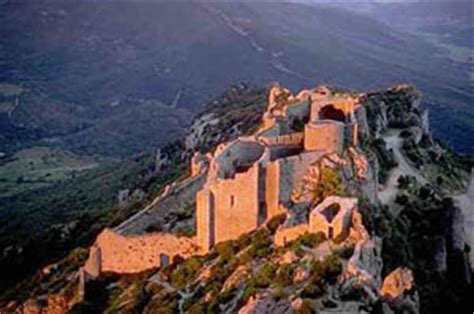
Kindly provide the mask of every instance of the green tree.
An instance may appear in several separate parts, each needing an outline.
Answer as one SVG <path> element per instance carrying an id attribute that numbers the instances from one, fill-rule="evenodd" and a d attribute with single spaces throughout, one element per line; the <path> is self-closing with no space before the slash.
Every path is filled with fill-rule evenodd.
<path id="1" fill-rule="evenodd" d="M 330 168 L 322 168 L 320 172 L 320 177 L 317 183 L 312 187 L 311 192 L 311 197 L 313 204 L 319 203 L 327 197 L 331 195 L 345 195 L 346 192 L 341 176 L 337 170 Z"/>

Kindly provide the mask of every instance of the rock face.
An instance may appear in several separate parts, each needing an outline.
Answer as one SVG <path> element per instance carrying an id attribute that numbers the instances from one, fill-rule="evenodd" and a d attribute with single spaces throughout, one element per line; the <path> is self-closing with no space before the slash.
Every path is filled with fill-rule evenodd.
<path id="1" fill-rule="evenodd" d="M 65 297 L 58 295 L 48 295 L 43 299 L 39 301 L 34 299 L 30 299 L 25 302 L 16 313 L 27 314 L 65 314 L 69 313 L 67 301 L 66 301 Z"/>
<path id="2" fill-rule="evenodd" d="M 190 128 L 190 132 L 188 134 L 185 139 L 185 147 L 187 151 L 195 151 L 199 149 L 199 144 L 202 143 L 205 132 L 207 127 L 215 125 L 219 123 L 219 119 L 215 115 L 211 114 L 207 114 L 202 116 L 195 120 Z"/>
<path id="3" fill-rule="evenodd" d="M 414 279 L 413 274 L 409 268 L 398 268 L 393 271 L 384 279 L 382 287 L 380 290 L 380 294 L 390 309 L 397 313 L 401 312 L 406 313 L 419 313 L 419 298 L 414 286 Z"/>
<path id="4" fill-rule="evenodd" d="M 365 109 L 367 117 L 367 124 L 369 130 L 363 129 L 362 132 L 369 133 L 372 137 L 377 137 L 389 128 L 411 127 L 415 127 L 419 128 L 421 133 L 428 134 L 429 130 L 427 115 L 427 110 L 421 102 L 421 94 L 418 90 L 411 86 L 402 84 L 404 85 L 397 85 L 390 89 L 381 93 L 371 93 L 365 94 L 360 101 L 365 104 Z M 363 116 L 363 112 L 360 112 L 359 116 Z M 392 101 L 396 99 L 396 104 Z"/>
<path id="5" fill-rule="evenodd" d="M 378 288 L 381 282 L 382 259 L 381 254 L 381 239 L 377 238 L 372 239 L 362 240 L 357 243 L 354 253 L 349 260 L 345 273 L 341 276 L 341 295 L 348 295 L 356 291 L 365 291 L 371 303 L 374 303 L 378 298 Z"/>

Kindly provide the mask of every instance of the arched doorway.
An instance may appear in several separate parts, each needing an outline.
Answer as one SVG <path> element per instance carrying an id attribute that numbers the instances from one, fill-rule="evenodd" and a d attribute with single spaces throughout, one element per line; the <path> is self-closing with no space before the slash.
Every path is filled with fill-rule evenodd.
<path id="1" fill-rule="evenodd" d="M 319 115 L 319 119 L 324 120 L 333 120 L 337 121 L 344 122 L 346 121 L 346 117 L 343 111 L 334 107 L 333 105 L 327 105 L 320 109 Z"/>

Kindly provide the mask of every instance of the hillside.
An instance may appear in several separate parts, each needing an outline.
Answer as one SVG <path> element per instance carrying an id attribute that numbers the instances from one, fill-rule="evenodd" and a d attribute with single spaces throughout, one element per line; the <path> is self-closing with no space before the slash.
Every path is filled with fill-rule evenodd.
<path id="1" fill-rule="evenodd" d="M 0 273 L 2 278 L 0 290 L 3 290 L 37 270 L 39 266 L 56 260 L 77 246 L 88 245 L 103 227 L 114 225 L 131 215 L 162 191 L 164 185 L 187 173 L 187 161 L 191 156 L 182 154 L 184 143 L 183 139 L 163 145 L 158 151 L 152 150 L 100 168 L 95 169 L 79 177 L 47 187 L 6 198 L 0 204 L 0 250 L 6 254 L 0 259 Z M 213 112 L 221 117 L 220 124 L 209 130 L 209 138 L 200 144 L 203 149 L 209 149 L 217 144 L 215 141 L 229 139 L 247 131 L 256 124 L 266 105 L 266 88 L 246 87 L 242 85 L 228 90 L 208 104 L 203 114 Z M 128 189 L 132 195 L 135 190 L 146 192 L 146 197 L 131 198 L 122 204 L 118 202 L 119 192 Z M 241 125 L 241 130 L 233 135 L 228 126 L 241 119 L 248 122 Z M 219 138 L 212 138 L 210 134 L 219 134 Z"/>
<path id="2" fill-rule="evenodd" d="M 176 259 L 171 264 L 132 275 L 106 273 L 89 284 L 84 303 L 76 303 L 82 298 L 77 292 L 79 269 L 88 257 L 87 245 L 69 252 L 67 257 L 37 272 L 34 278 L 24 282 L 3 296 L 20 302 L 10 304 L 10 310 L 29 298 L 24 308 L 42 307 L 40 300 L 59 308 L 75 304 L 74 311 L 136 313 L 187 312 L 191 313 L 248 311 L 282 313 L 291 310 L 304 313 L 327 310 L 376 312 L 386 309 L 430 313 L 469 305 L 468 295 L 472 292 L 471 270 L 468 258 L 469 244 L 462 234 L 463 218 L 461 210 L 451 197 L 465 191 L 469 183 L 473 161 L 452 151 L 433 137 L 429 130 L 426 110 L 418 90 L 409 85 L 397 85 L 389 89 L 361 94 L 353 93 L 364 109 L 357 113 L 360 141 L 355 150 L 369 161 L 366 184 L 357 177 L 364 168 L 364 162 L 343 163 L 332 171 L 322 171 L 325 177 L 315 195 L 338 195 L 358 198 L 359 220 L 353 220 L 358 227 L 355 240 L 366 231 L 373 246 L 365 249 L 359 244 L 355 245 L 353 232 L 331 240 L 320 234 L 307 233 L 282 246 L 277 246 L 275 241 L 285 219 L 277 216 L 237 239 L 221 242 L 208 252 L 185 259 Z M 199 174 L 185 174 L 190 155 L 194 151 L 213 152 L 217 144 L 226 142 L 244 134 L 254 134 L 261 126 L 258 118 L 265 111 L 267 91 L 240 86 L 230 90 L 210 104 L 194 121 L 181 143 L 165 147 L 159 151 L 155 170 L 163 169 L 150 175 L 148 183 L 158 179 L 147 191 L 149 201 L 153 198 L 164 176 L 174 172 L 176 183 L 161 195 L 178 195 L 179 186 Z M 195 232 L 193 206 L 159 206 L 165 199 L 156 198 L 139 213 L 146 212 L 148 227 L 138 225 L 140 214 L 127 219 L 122 210 L 110 211 L 108 218 L 95 223 L 95 227 L 116 226 L 115 231 L 132 232 L 130 226 L 140 226 L 145 235 L 164 230 L 173 233 L 191 235 Z M 88 243 L 96 236 L 86 227 L 83 231 Z M 297 123 L 292 126 L 293 130 L 301 130 Z M 341 154 L 342 161 L 352 155 Z M 126 216 L 139 209 L 139 205 Z"/>
<path id="3" fill-rule="evenodd" d="M 38 142 L 57 145 L 80 154 L 96 154 L 122 158 L 175 138 L 182 132 L 194 113 L 199 112 L 203 104 L 232 84 L 244 81 L 255 83 L 278 81 L 293 89 L 319 82 L 327 82 L 347 88 L 370 89 L 385 86 L 397 81 L 408 81 L 418 86 L 427 96 L 435 133 L 449 142 L 459 151 L 472 152 L 472 145 L 465 135 L 471 131 L 473 115 L 471 106 L 472 84 L 469 67 L 454 64 L 438 53 L 439 49 L 416 35 L 411 35 L 376 21 L 371 17 L 334 8 L 293 3 L 180 1 L 176 3 L 167 1 L 146 2 L 138 1 L 41 1 L 1 1 L 0 19 L 3 26 L 0 31 L 0 83 L 22 90 L 18 95 L 2 94 L 0 98 L 8 109 L 0 111 L 2 129 L 8 126 L 8 134 L 0 136 L 0 152 L 11 154 L 18 149 Z"/>

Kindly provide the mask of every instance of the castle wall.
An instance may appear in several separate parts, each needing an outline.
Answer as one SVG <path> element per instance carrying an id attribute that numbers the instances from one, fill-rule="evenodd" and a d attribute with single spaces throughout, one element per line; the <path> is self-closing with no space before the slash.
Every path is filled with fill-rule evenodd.
<path id="1" fill-rule="evenodd" d="M 258 140 L 268 146 L 283 145 L 302 145 L 304 141 L 304 133 L 302 132 L 297 132 L 299 133 L 294 133 L 283 135 L 276 136 L 272 137 L 259 137 Z"/>
<path id="2" fill-rule="evenodd" d="M 215 241 L 215 201 L 211 191 L 207 189 L 203 189 L 197 193 L 196 198 L 196 225 L 197 243 L 199 247 L 206 251 L 207 251 L 214 245 Z"/>
<path id="3" fill-rule="evenodd" d="M 345 125 L 341 122 L 330 120 L 321 120 L 323 121 L 312 122 L 305 125 L 304 149 L 309 151 L 318 150 L 327 153 L 336 153 L 340 154 L 342 151 L 344 146 L 345 132 Z"/>
<path id="4" fill-rule="evenodd" d="M 243 166 L 250 165 L 258 161 L 264 153 L 265 149 L 263 145 L 255 141 L 240 140 L 240 139 L 225 146 L 220 146 L 216 152 L 216 157 L 211 163 L 211 170 L 216 173 L 218 177 L 224 179 L 233 177 L 238 167 Z"/>
<path id="5" fill-rule="evenodd" d="M 280 127 L 278 124 L 277 125 L 273 119 L 272 121 L 274 122 L 265 122 L 263 128 L 258 134 L 259 137 L 265 138 L 269 137 L 267 138 L 275 137 L 279 135 L 281 130 L 280 131 Z"/>
<path id="6" fill-rule="evenodd" d="M 279 205 L 279 191 L 280 173 L 279 162 L 273 162 L 269 163 L 266 168 L 265 184 L 266 186 L 265 201 L 267 209 L 268 217 L 273 217 L 277 215 L 281 212 Z"/>
<path id="7" fill-rule="evenodd" d="M 279 165 L 279 188 L 278 186 L 279 194 L 279 202 L 284 203 L 290 201 L 292 192 L 294 188 L 300 185 L 305 175 L 307 170 L 313 162 L 317 160 L 321 156 L 321 152 L 317 151 L 313 151 L 311 152 L 305 152 L 298 155 L 276 160 Z"/>
<path id="8" fill-rule="evenodd" d="M 356 106 L 356 102 L 353 98 L 341 97 L 333 97 L 325 98 L 318 100 L 314 100 L 311 105 L 310 121 L 316 121 L 321 119 L 320 113 L 323 108 L 329 105 L 333 106 L 334 108 L 342 111 L 349 119 L 351 122 L 353 119 L 353 114 Z"/>
<path id="9" fill-rule="evenodd" d="M 134 235 L 146 233 L 146 228 L 152 225 L 155 226 L 164 224 L 164 218 L 167 213 L 174 212 L 189 205 L 194 203 L 196 199 L 196 192 L 203 188 L 205 181 L 206 175 L 204 172 L 190 178 L 188 178 L 183 181 L 171 186 L 168 190 L 158 197 L 153 200 L 152 203 L 139 212 L 122 223 L 113 230 L 124 235 Z"/>
<path id="10" fill-rule="evenodd" d="M 301 236 L 308 232 L 308 224 L 301 224 L 291 227 L 285 227 L 277 229 L 277 230 L 274 237 L 274 244 L 277 246 L 284 246 L 288 243 L 295 240 Z"/>
<path id="11" fill-rule="evenodd" d="M 260 204 L 259 196 L 259 164 L 255 164 L 246 173 L 237 173 L 234 179 L 229 179 L 220 181 L 209 188 L 215 196 L 215 243 L 221 242 L 234 239 L 247 232 L 250 232 L 258 227 L 259 208 Z"/>
<path id="12" fill-rule="evenodd" d="M 96 246 L 92 246 L 89 251 L 89 256 L 83 268 L 83 269 L 85 273 L 85 277 L 89 276 L 93 278 L 97 278 L 100 274 L 101 273 L 102 261 L 101 252 L 100 248 Z"/>
<path id="13" fill-rule="evenodd" d="M 291 156 L 296 155 L 301 153 L 303 149 L 302 145 L 277 145 L 269 147 L 270 155 L 270 160 L 274 160 Z"/>
<path id="14" fill-rule="evenodd" d="M 171 234 L 163 233 L 153 233 L 140 236 L 126 237 L 116 233 L 110 229 L 105 229 L 98 236 L 94 245 L 91 249 L 91 253 L 89 258 L 95 258 L 93 253 L 96 249 L 100 251 L 100 268 L 101 272 L 110 272 L 123 274 L 128 273 L 136 273 L 161 266 L 162 262 L 172 262 L 177 255 L 186 258 L 197 253 L 197 248 L 192 239 L 183 237 L 177 237 Z"/>
<path id="15" fill-rule="evenodd" d="M 284 114 L 289 120 L 300 119 L 298 120 L 303 120 L 308 117 L 309 117 L 310 113 L 310 104 L 308 100 L 303 100 L 298 102 L 286 105 L 284 109 Z"/>

